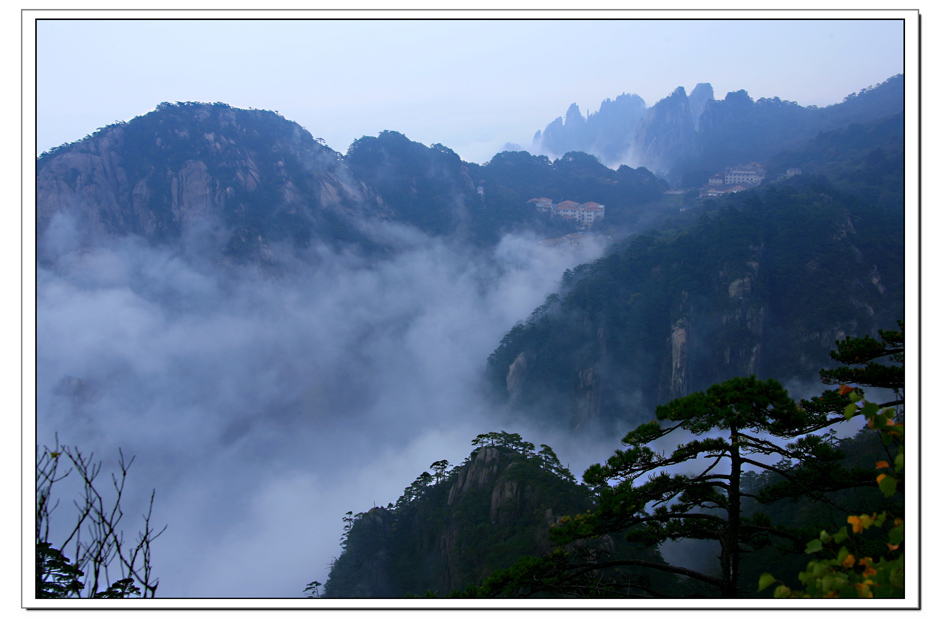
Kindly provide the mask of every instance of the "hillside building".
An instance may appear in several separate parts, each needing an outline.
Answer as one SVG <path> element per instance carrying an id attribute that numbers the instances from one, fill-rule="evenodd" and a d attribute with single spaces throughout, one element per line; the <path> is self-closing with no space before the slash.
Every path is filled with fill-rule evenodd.
<path id="1" fill-rule="evenodd" d="M 739 184 L 747 186 L 751 186 L 759 184 L 764 178 L 764 170 L 759 164 L 753 163 L 747 166 L 740 165 L 726 168 L 724 175 L 724 185 L 734 185 Z"/>
<path id="2" fill-rule="evenodd" d="M 710 176 L 706 187 L 702 189 L 700 196 L 713 198 L 729 193 L 735 193 L 759 184 L 765 179 L 765 169 L 759 164 L 753 161 L 752 164 L 731 166 L 726 167 L 724 172 L 716 173 Z"/>
<path id="3" fill-rule="evenodd" d="M 605 205 L 590 201 L 583 204 L 568 200 L 555 204 L 548 198 L 533 198 L 526 202 L 533 204 L 539 212 L 550 212 L 552 217 L 559 217 L 569 220 L 574 220 L 585 226 L 590 225 L 604 218 L 605 214 Z"/>
<path id="4" fill-rule="evenodd" d="M 534 198 L 527 201 L 527 204 L 530 203 L 534 204 L 536 209 L 541 212 L 547 212 L 551 210 L 553 206 L 551 199 L 542 197 L 543 198 Z"/>

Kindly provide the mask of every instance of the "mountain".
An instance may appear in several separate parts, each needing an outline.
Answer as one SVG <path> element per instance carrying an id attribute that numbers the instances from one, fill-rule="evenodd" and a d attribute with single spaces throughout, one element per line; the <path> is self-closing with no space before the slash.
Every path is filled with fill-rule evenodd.
<path id="1" fill-rule="evenodd" d="M 671 182 L 685 186 L 702 186 L 710 174 L 738 163 L 765 162 L 781 150 L 796 149 L 821 132 L 830 131 L 856 123 L 865 123 L 901 113 L 904 109 L 903 75 L 896 75 L 879 84 L 849 95 L 842 102 L 824 108 L 806 107 L 778 98 L 762 98 L 754 101 L 745 90 L 729 92 L 723 100 L 715 100 L 711 84 L 699 83 L 688 97 L 682 86 L 648 109 L 638 100 L 631 100 L 634 106 L 607 107 L 607 111 L 595 121 L 582 119 L 576 105 L 570 107 L 564 121 L 559 117 L 535 136 L 535 148 L 551 154 L 561 154 L 560 150 L 578 150 L 593 154 L 608 164 L 630 163 L 666 176 Z M 596 139 L 603 136 L 606 148 L 600 148 Z M 604 119 L 604 135 L 598 132 Z"/>
<path id="2" fill-rule="evenodd" d="M 798 164 L 803 174 L 809 176 L 824 176 L 841 191 L 855 195 L 886 210 L 898 212 L 903 208 L 904 192 L 904 114 L 898 114 L 863 124 L 854 123 L 842 128 L 821 133 L 800 147 L 780 152 L 767 162 L 767 175 L 770 180 L 784 176 L 788 168 Z"/>
<path id="3" fill-rule="evenodd" d="M 649 169 L 655 172 L 667 171 L 675 161 L 691 151 L 695 135 L 695 121 L 689 99 L 683 87 L 679 87 L 669 96 L 652 107 L 634 129 L 634 136 L 628 158 L 629 162 L 642 164 Z"/>
<path id="4" fill-rule="evenodd" d="M 604 163 L 618 163 L 629 147 L 632 130 L 644 115 L 647 108 L 643 99 L 636 95 L 623 93 L 614 100 L 604 99 L 598 111 L 588 114 L 587 118 L 583 117 L 576 103 L 570 106 L 564 118 L 557 118 L 542 131 L 538 131 L 533 139 L 533 144 L 549 154 L 561 156 L 569 152 L 584 152 L 594 154 Z"/>
<path id="5" fill-rule="evenodd" d="M 699 120 L 709 102 L 714 100 L 714 92 L 712 86 L 708 83 L 699 83 L 693 90 L 689 97 L 689 104 L 692 116 L 693 124 L 695 131 L 699 131 Z"/>
<path id="6" fill-rule="evenodd" d="M 467 167 L 453 151 L 438 143 L 427 147 L 393 131 L 384 131 L 377 137 L 364 137 L 357 140 L 350 146 L 344 161 L 358 179 L 364 181 L 382 197 L 386 204 L 398 208 L 396 218 L 400 221 L 417 227 L 433 235 L 452 233 L 469 224 L 482 209 L 482 200 L 470 175 Z"/>
<path id="7" fill-rule="evenodd" d="M 556 201 L 596 202 L 607 206 L 606 224 L 618 225 L 633 222 L 644 208 L 661 200 L 668 185 L 647 170 L 622 166 L 615 171 L 603 165 L 595 156 L 580 152 L 569 152 L 554 161 L 519 151 L 503 151 L 483 165 L 462 162 L 454 152 L 438 143 L 427 147 L 393 131 L 384 131 L 376 137 L 363 137 L 352 144 L 344 160 L 356 177 L 376 192 L 386 205 L 395 210 L 395 221 L 406 223 L 433 235 L 450 236 L 479 245 L 495 245 L 506 233 L 526 231 L 548 238 L 559 238 L 577 228 L 569 221 L 538 213 L 528 200 L 545 197 Z"/>
<path id="8" fill-rule="evenodd" d="M 56 257 L 55 242 L 44 237 L 70 218 L 80 245 L 91 245 L 102 237 L 135 235 L 153 242 L 174 243 L 195 232 L 211 240 L 215 248 L 229 259 L 263 261 L 271 259 L 271 247 L 284 242 L 305 248 L 314 240 L 342 244 L 375 245 L 361 223 L 371 219 L 387 219 L 393 215 L 378 196 L 355 178 L 336 153 L 319 143 L 304 128 L 269 111 L 236 109 L 220 103 L 163 103 L 154 111 L 128 122 L 109 126 L 84 139 L 41 155 L 37 163 L 37 230 L 41 261 Z"/>
<path id="9" fill-rule="evenodd" d="M 608 256 L 565 273 L 559 293 L 551 295 L 526 321 L 512 328 L 488 359 L 488 379 L 497 399 L 543 420 L 576 428 L 619 428 L 648 420 L 657 405 L 732 377 L 752 375 L 789 382 L 814 380 L 836 339 L 893 327 L 904 311 L 904 226 L 901 206 L 881 208 L 838 190 L 825 180 L 802 177 L 786 186 L 737 195 L 722 206 L 658 231 L 643 232 L 612 247 Z"/>
<path id="10" fill-rule="evenodd" d="M 52 262 L 66 250 L 91 246 L 110 236 L 138 236 L 149 242 L 188 247 L 227 261 L 273 264 L 277 248 L 302 250 L 318 244 L 334 248 L 352 247 L 365 254 L 385 251 L 394 245 L 383 225 L 406 225 L 432 236 L 450 237 L 472 245 L 494 246 L 507 232 L 527 231 L 546 238 L 558 238 L 578 228 L 569 221 L 539 213 L 527 202 L 534 197 L 606 204 L 610 224 L 630 222 L 636 209 L 660 199 L 667 185 L 646 170 L 623 167 L 613 172 L 585 153 L 569 153 L 554 162 L 524 153 L 500 153 L 484 166 L 464 162 L 451 150 L 439 144 L 425 146 L 391 130 L 356 140 L 344 156 L 331 150 L 297 124 L 269 111 L 237 109 L 221 103 L 164 103 L 148 114 L 100 129 L 93 135 L 42 154 L 37 162 L 37 228 L 40 262 Z"/>
<path id="11" fill-rule="evenodd" d="M 546 444 L 535 454 L 535 447 L 515 434 L 500 433 L 481 434 L 473 443 L 478 445 L 462 463 L 446 471 L 446 459 L 432 465 L 435 475 L 423 472 L 396 503 L 355 515 L 348 513 L 343 553 L 334 562 L 324 589 L 326 598 L 368 597 L 443 596 L 478 584 L 498 570 L 511 567 L 519 558 L 544 555 L 555 548 L 549 538 L 549 528 L 564 516 L 591 509 L 593 496 L 587 487 L 577 483 Z M 596 541 L 597 548 L 613 556 L 640 558 L 662 562 L 659 553 L 606 536 Z M 660 584 L 672 578 L 656 573 L 650 576 Z M 587 549 L 587 545 L 565 547 L 568 552 Z"/>

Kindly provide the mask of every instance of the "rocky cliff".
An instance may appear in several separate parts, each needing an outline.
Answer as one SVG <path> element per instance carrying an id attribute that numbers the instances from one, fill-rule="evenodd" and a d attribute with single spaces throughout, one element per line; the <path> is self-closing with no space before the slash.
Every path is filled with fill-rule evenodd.
<path id="1" fill-rule="evenodd" d="M 384 217 L 388 210 L 379 197 L 354 177 L 335 152 L 316 141 L 308 131 L 270 111 L 236 109 L 223 104 L 165 103 L 152 112 L 131 121 L 109 126 L 78 142 L 63 146 L 41 156 L 37 165 L 37 226 L 41 260 L 52 260 L 67 246 L 91 245 L 103 237 L 133 235 L 155 242 L 178 242 L 185 235 L 197 232 L 213 238 L 216 245 L 229 257 L 263 259 L 269 254 L 271 245 L 284 241 L 306 246 L 312 239 L 359 242 L 369 239 L 359 225 L 365 220 Z M 68 228 L 71 240 L 67 242 L 60 232 Z"/>
<path id="2" fill-rule="evenodd" d="M 638 95 L 623 93 L 614 100 L 605 99 L 597 111 L 588 113 L 586 119 L 581 113 L 577 104 L 573 103 L 569 108 L 564 118 L 557 118 L 536 134 L 533 140 L 536 149 L 555 156 L 560 156 L 573 151 L 590 153 L 596 156 L 604 163 L 612 167 L 620 164 L 624 158 L 630 145 L 633 130 L 647 110 L 646 103 Z"/>
<path id="3" fill-rule="evenodd" d="M 629 154 L 628 162 L 642 164 L 653 172 L 664 173 L 671 169 L 674 162 L 692 149 L 695 136 L 695 122 L 689 100 L 683 87 L 679 87 L 669 96 L 660 101 L 650 109 L 635 128 Z"/>
<path id="4" fill-rule="evenodd" d="M 346 549 L 334 564 L 325 588 L 328 597 L 399 597 L 409 595 L 423 596 L 428 591 L 442 595 L 478 583 L 498 569 L 508 567 L 523 555 L 540 556 L 553 548 L 548 529 L 563 515 L 590 509 L 590 491 L 574 482 L 546 446 L 539 455 L 534 454 L 532 444 L 517 442 L 491 442 L 475 449 L 466 460 L 437 481 L 417 480 L 397 504 L 360 514 L 348 535 Z"/>

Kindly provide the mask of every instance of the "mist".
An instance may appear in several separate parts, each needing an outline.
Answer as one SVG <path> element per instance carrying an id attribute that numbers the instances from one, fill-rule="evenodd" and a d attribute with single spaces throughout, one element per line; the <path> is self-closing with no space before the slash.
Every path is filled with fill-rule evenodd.
<path id="1" fill-rule="evenodd" d="M 129 535 L 135 535 L 152 489 L 156 490 L 152 524 L 168 528 L 152 547 L 159 598 L 299 597 L 310 580 L 325 582 L 331 560 L 339 556 L 343 514 L 394 502 L 406 486 L 438 459 L 459 463 L 471 450 L 470 440 L 481 432 L 503 429 L 520 433 L 527 441 L 550 444 L 575 473 L 612 452 L 617 442 L 588 442 L 557 433 L 537 433 L 526 416 L 496 415 L 479 394 L 479 378 L 487 358 L 505 333 L 556 290 L 563 271 L 601 255 L 601 244 L 587 241 L 580 247 L 550 247 L 527 235 L 508 235 L 494 248 L 481 252 L 397 226 L 384 235 L 397 243 L 397 252 L 378 260 L 331 249 L 275 250 L 276 273 L 257 266 L 225 264 L 205 253 L 205 241 L 190 232 L 181 246 L 161 248 L 134 237 L 109 239 L 89 248 L 63 213 L 38 243 L 56 262 L 37 268 L 37 442 L 40 449 L 59 440 L 103 460 L 106 477 L 121 450 L 134 458 L 124 502 Z M 72 494 L 57 495 L 68 504 Z"/>

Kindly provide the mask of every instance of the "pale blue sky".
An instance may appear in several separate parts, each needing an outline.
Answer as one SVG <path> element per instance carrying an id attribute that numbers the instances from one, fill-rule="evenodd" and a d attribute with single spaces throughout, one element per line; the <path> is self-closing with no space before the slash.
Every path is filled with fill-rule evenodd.
<path id="1" fill-rule="evenodd" d="M 699 82 L 711 82 L 717 97 L 745 88 L 753 98 L 778 96 L 805 105 L 829 105 L 858 90 L 903 72 L 903 22 L 896 20 L 518 20 L 426 21 L 402 20 L 241 20 L 85 20 L 41 20 L 37 30 L 37 114 L 38 152 L 82 137 L 96 128 L 148 112 L 162 101 L 222 101 L 236 106 L 278 110 L 342 153 L 356 138 L 391 128 L 423 143 L 444 143 L 469 161 L 486 161 L 508 141 L 527 145 L 534 134 L 576 102 L 584 115 L 623 92 L 638 94 L 651 106 L 681 85 L 689 91 Z"/>

